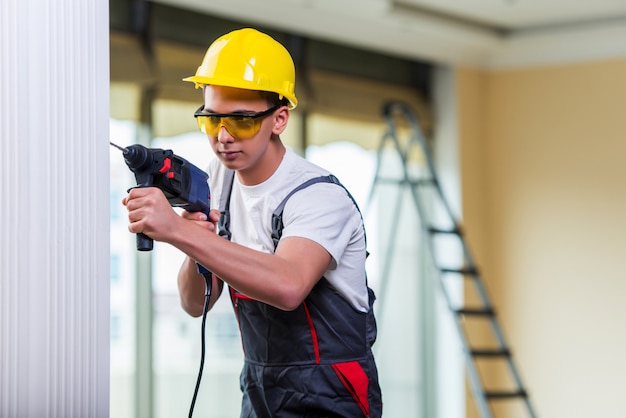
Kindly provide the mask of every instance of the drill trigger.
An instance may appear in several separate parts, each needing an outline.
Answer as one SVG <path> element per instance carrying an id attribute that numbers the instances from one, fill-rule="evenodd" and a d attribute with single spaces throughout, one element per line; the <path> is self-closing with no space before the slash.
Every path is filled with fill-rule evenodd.
<path id="1" fill-rule="evenodd" d="M 171 169 L 171 159 L 169 158 L 165 158 L 163 162 L 163 165 L 159 170 L 160 173 L 164 173 Z"/>

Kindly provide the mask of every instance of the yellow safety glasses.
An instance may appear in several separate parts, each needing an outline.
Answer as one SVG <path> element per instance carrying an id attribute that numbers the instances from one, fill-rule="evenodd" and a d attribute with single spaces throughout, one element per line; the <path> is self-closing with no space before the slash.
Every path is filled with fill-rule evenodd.
<path id="1" fill-rule="evenodd" d="M 279 105 L 274 106 L 264 111 L 256 113 L 230 113 L 226 114 L 212 113 L 207 113 L 203 112 L 204 104 L 198 108 L 194 114 L 200 131 L 211 136 L 217 137 L 221 126 L 224 126 L 235 139 L 245 139 L 253 137 L 260 129 L 263 118 L 268 116 L 280 107 Z"/>

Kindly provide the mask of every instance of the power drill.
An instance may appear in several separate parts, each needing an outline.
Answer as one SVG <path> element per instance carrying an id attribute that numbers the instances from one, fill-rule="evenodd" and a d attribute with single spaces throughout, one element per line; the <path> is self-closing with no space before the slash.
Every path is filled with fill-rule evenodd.
<path id="1" fill-rule="evenodd" d="M 148 148 L 138 144 L 122 147 L 110 142 L 112 146 L 122 151 L 126 165 L 134 173 L 138 187 L 157 187 L 163 192 L 171 206 L 181 208 L 190 212 L 202 212 L 208 216 L 210 209 L 210 190 L 208 184 L 208 174 L 203 171 L 183 158 L 174 154 L 171 150 L 166 150 L 155 148 Z M 142 251 L 151 251 L 153 247 L 153 240 L 144 234 L 140 232 L 137 236 L 137 250 Z"/>

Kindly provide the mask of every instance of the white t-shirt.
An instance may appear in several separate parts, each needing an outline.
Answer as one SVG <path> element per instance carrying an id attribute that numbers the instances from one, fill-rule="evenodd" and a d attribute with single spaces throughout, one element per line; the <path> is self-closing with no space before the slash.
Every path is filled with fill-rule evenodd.
<path id="1" fill-rule="evenodd" d="M 364 230 L 360 213 L 344 188 L 336 184 L 326 183 L 316 183 L 293 194 L 286 203 L 283 214 L 283 229 L 282 238 L 293 236 L 306 238 L 316 242 L 328 251 L 332 258 L 329 268 L 324 275 L 331 285 L 358 311 L 367 312 L 369 308 L 365 268 L 366 251 Z M 272 228 L 271 223 L 272 213 L 288 193 L 311 178 L 328 175 L 329 172 L 297 155 L 288 148 L 282 162 L 274 174 L 261 184 L 250 186 L 240 185 L 235 174 L 230 203 L 230 228 L 233 242 L 266 253 L 274 253 L 274 247 L 271 237 Z M 212 209 L 219 209 L 226 168 L 215 158 L 208 167 Z"/>

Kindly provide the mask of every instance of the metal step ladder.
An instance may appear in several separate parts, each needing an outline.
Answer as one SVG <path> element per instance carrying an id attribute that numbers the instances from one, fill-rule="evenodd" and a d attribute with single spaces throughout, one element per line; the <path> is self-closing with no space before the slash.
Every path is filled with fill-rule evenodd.
<path id="1" fill-rule="evenodd" d="M 371 190 L 366 206 L 367 212 L 377 188 L 384 183 L 408 188 L 415 204 L 424 236 L 444 298 L 454 317 L 454 322 L 459 334 L 467 368 L 467 376 L 476 407 L 482 418 L 495 418 L 494 402 L 515 401 L 526 416 L 536 418 L 527 392 L 513 360 L 511 350 L 506 341 L 492 304 L 489 298 L 479 271 L 473 259 L 460 226 L 456 220 L 444 195 L 435 171 L 431 152 L 414 114 L 406 104 L 392 101 L 384 106 L 383 113 L 387 127 L 378 149 L 378 161 Z M 448 266 L 437 256 L 437 240 L 444 238 L 455 240 L 463 259 L 460 266 Z M 396 152 L 402 166 L 400 178 L 393 178 L 381 174 L 381 160 L 390 147 Z M 469 294 L 469 286 L 473 286 L 473 300 L 469 306 L 459 305 L 450 289 L 449 280 L 465 280 L 465 293 Z M 486 388 L 485 372 L 484 362 L 501 362 L 496 386 Z M 481 343 L 488 336 L 489 346 L 472 347 L 471 332 L 477 328 L 481 333 Z M 410 157 L 421 151 L 423 167 L 418 170 L 409 170 Z M 383 264 L 381 277 L 387 278 L 390 266 L 391 251 L 388 251 Z M 397 122 L 401 122 L 409 136 L 404 146 L 400 142 Z M 389 233 L 392 238 L 399 231 L 399 215 L 396 211 Z M 384 302 L 385 284 L 384 280 L 381 284 L 379 299 Z M 468 324 L 478 320 L 479 326 Z"/>

